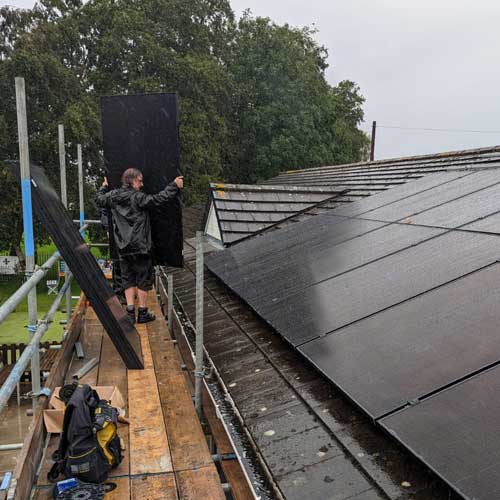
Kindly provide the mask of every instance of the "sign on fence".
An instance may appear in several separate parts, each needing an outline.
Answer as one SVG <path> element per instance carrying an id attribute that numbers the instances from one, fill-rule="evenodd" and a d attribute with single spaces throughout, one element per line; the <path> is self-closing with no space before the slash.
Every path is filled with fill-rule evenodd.
<path id="1" fill-rule="evenodd" d="M 0 275 L 13 275 L 17 274 L 20 270 L 20 264 L 18 256 L 0 256 Z"/>

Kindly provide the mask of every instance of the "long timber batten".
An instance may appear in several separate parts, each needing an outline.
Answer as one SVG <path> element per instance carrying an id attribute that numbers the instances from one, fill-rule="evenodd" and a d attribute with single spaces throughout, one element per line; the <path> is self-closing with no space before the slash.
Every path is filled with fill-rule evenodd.
<path id="1" fill-rule="evenodd" d="M 204 431 L 193 405 L 191 382 L 183 366 L 176 340 L 171 337 L 154 291 L 148 297 L 149 307 L 156 315 L 156 321 L 143 325 L 137 325 L 144 358 L 144 370 L 127 370 L 93 310 L 82 295 L 73 313 L 66 337 L 46 384 L 51 390 L 71 380 L 72 374 L 94 357 L 99 357 L 99 363 L 79 381 L 92 385 L 116 386 L 123 396 L 130 425 L 119 424 L 119 434 L 125 446 L 123 462 L 110 473 L 109 481 L 116 483 L 117 488 L 106 495 L 106 499 L 115 500 L 137 499 L 174 500 L 221 500 L 226 498 L 221 482 L 227 482 L 235 500 L 248 500 L 254 497 L 234 455 L 233 451 L 213 408 L 207 404 L 206 411 L 209 428 L 217 427 L 216 434 L 211 431 L 217 446 L 210 452 Z M 51 457 L 59 442 L 59 435 L 47 434 L 43 421 L 43 411 L 48 405 L 48 399 L 41 396 L 34 418 L 24 442 L 7 498 L 14 500 L 24 500 L 31 497 L 37 500 L 52 498 L 52 486 L 47 479 L 47 473 L 52 464 Z M 212 455 L 215 451 L 224 458 L 230 458 L 223 469 L 225 479 L 221 479 Z M 74 343 L 81 340 L 86 359 L 78 359 L 74 353 Z"/>

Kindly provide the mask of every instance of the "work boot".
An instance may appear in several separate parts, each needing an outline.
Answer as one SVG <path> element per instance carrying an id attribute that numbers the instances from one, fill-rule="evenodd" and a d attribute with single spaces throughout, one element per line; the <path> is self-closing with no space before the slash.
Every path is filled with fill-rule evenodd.
<path id="1" fill-rule="evenodd" d="M 149 312 L 147 307 L 143 308 L 139 306 L 138 312 L 137 323 L 145 323 L 150 322 L 155 320 L 155 315 L 151 312 Z"/>
<path id="2" fill-rule="evenodd" d="M 133 306 L 127 306 L 126 310 L 128 317 L 132 324 L 135 324 L 136 320 L 135 315 L 135 307 Z"/>

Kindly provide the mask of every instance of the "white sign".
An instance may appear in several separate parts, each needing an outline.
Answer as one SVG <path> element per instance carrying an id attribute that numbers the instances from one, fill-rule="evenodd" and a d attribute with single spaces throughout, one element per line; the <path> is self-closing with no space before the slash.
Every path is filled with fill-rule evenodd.
<path id="1" fill-rule="evenodd" d="M 13 275 L 18 273 L 20 269 L 19 257 L 15 256 L 0 256 L 0 274 L 5 275 Z"/>

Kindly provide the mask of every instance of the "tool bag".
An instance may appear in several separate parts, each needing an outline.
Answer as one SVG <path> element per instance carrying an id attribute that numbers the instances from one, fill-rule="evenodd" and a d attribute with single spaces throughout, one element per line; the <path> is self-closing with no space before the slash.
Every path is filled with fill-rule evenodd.
<path id="1" fill-rule="evenodd" d="M 86 482 L 95 483 L 100 483 L 106 480 L 111 469 L 119 464 L 122 460 L 120 440 L 117 434 L 117 427 L 118 411 L 105 401 L 100 399 L 96 391 L 87 385 L 78 385 L 75 389 L 66 406 L 63 423 L 63 428 L 58 448 L 52 457 L 55 462 L 48 474 L 48 480 L 55 481 L 61 473 L 69 478 L 74 477 Z"/>

